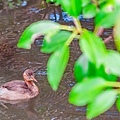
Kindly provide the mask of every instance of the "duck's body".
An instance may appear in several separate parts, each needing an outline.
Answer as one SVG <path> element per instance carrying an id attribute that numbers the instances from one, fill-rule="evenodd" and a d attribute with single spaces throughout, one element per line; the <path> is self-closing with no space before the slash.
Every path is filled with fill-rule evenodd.
<path id="1" fill-rule="evenodd" d="M 39 90 L 38 88 L 33 81 L 37 81 L 36 80 L 34 77 L 33 72 L 29 69 L 28 69 L 24 72 L 23 76 L 25 81 L 19 80 L 15 80 L 8 82 L 4 84 L 0 87 L 0 100 L 11 100 L 9 101 L 14 100 L 12 101 L 19 100 L 24 100 L 32 98 L 38 95 L 39 94 Z"/>

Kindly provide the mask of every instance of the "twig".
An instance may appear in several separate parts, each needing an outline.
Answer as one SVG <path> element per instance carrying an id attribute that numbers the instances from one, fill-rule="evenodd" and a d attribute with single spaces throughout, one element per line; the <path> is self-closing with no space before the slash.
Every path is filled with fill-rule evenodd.
<path id="1" fill-rule="evenodd" d="M 104 28 L 100 27 L 97 32 L 97 35 L 100 36 L 103 34 L 104 30 Z"/>
<path id="2" fill-rule="evenodd" d="M 75 25 L 77 30 L 78 30 L 79 33 L 81 33 L 82 29 L 79 19 L 78 19 L 74 17 L 73 16 L 73 21 Z"/>
<path id="3" fill-rule="evenodd" d="M 106 43 L 111 42 L 109 41 L 113 39 L 112 38 L 114 37 L 110 36 L 104 39 L 104 43 Z"/>

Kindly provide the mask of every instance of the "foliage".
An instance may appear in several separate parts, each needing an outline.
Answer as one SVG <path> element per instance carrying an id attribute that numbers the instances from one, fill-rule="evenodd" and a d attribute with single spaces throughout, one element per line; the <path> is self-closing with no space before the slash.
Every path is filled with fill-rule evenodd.
<path id="1" fill-rule="evenodd" d="M 116 105 L 118 110 L 120 111 L 120 98 L 119 98 L 120 84 L 117 80 L 118 77 L 120 77 L 120 52 L 119 54 L 120 48 L 120 24 L 119 20 L 120 12 L 120 0 L 45 0 L 48 2 L 55 2 L 55 4 L 60 5 L 64 11 L 68 13 L 69 15 L 73 17 L 74 26 L 68 26 L 57 23 L 47 20 L 36 22 L 27 27 L 22 34 L 18 43 L 18 47 L 21 48 L 30 49 L 31 45 L 34 41 L 37 36 L 45 35 L 43 45 L 41 51 L 45 53 L 50 53 L 52 54 L 49 59 L 47 64 L 48 76 L 48 80 L 53 90 L 57 90 L 61 79 L 63 75 L 69 59 L 69 46 L 74 39 L 74 38 L 78 39 L 80 48 L 82 52 L 82 54 L 75 63 L 74 68 L 74 74 L 76 81 L 76 83 L 71 90 L 69 96 L 69 102 L 77 106 L 82 106 L 87 105 L 87 119 L 91 119 L 103 113 L 109 109 L 115 102 L 117 99 Z M 115 44 L 118 51 L 107 49 L 104 42 L 100 36 L 104 28 L 110 28 L 113 27 L 113 36 Z M 82 27 L 77 17 L 82 13 L 85 18 L 94 18 L 95 28 L 92 32 Z"/>

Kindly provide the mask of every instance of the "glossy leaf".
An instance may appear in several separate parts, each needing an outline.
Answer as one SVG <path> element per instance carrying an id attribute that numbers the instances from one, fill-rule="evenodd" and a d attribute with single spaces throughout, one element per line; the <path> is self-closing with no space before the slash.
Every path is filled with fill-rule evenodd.
<path id="1" fill-rule="evenodd" d="M 105 91 L 100 94 L 88 105 L 87 110 L 87 118 L 90 119 L 91 119 L 103 113 L 109 109 L 110 108 L 111 108 L 114 103 L 116 99 L 117 93 L 115 90 L 109 90 Z"/>
<path id="2" fill-rule="evenodd" d="M 108 81 L 115 81 L 117 80 L 117 76 L 113 75 L 115 74 L 107 73 L 106 69 L 102 64 L 100 67 L 96 68 L 96 66 L 92 63 L 88 61 L 86 57 L 82 54 L 75 63 L 74 68 L 74 75 L 77 82 L 82 82 L 83 80 L 83 78 L 93 76 L 98 76 L 103 78 Z"/>
<path id="3" fill-rule="evenodd" d="M 90 0 L 82 0 L 82 7 L 84 7 L 90 3 L 92 1 Z"/>
<path id="4" fill-rule="evenodd" d="M 17 45 L 19 49 L 20 48 L 30 49 L 31 48 L 31 44 L 34 42 L 35 38 L 40 37 L 38 36 L 44 35 L 52 31 L 56 31 L 60 29 L 60 25 L 57 23 L 50 21 L 46 20 L 44 21 L 40 21 L 33 23 L 25 29 L 20 38 Z"/>
<path id="5" fill-rule="evenodd" d="M 111 19 L 117 17 L 115 16 L 116 14 L 114 12 L 106 14 L 105 15 L 102 11 L 98 14 L 97 15 L 95 19 L 95 22 L 96 26 L 101 26 L 105 28 L 109 28 L 113 26 L 115 21 L 115 19 Z M 108 22 L 105 21 L 110 21 Z M 103 18 L 104 18 L 104 19 L 103 20 Z"/>
<path id="6" fill-rule="evenodd" d="M 106 3 L 106 0 L 99 0 L 98 2 L 99 6 L 102 4 Z"/>
<path id="7" fill-rule="evenodd" d="M 106 83 L 104 79 L 99 77 L 94 77 L 96 78 L 88 78 L 84 79 L 82 83 L 79 83 L 75 84 L 75 85 L 72 89 L 69 96 L 69 102 L 75 105 L 79 106 L 83 106 L 91 102 L 96 96 L 97 95 L 102 91 L 106 84 L 104 83 Z"/>
<path id="8" fill-rule="evenodd" d="M 84 7 L 82 12 L 83 12 L 84 19 L 85 18 L 92 18 L 96 15 L 97 11 L 97 7 L 93 4 L 88 4 L 88 5 Z"/>
<path id="9" fill-rule="evenodd" d="M 56 0 L 46 0 L 46 2 L 56 2 Z"/>
<path id="10" fill-rule="evenodd" d="M 91 61 L 91 62 L 96 64 L 96 66 L 98 66 L 102 63 L 105 56 L 107 52 L 107 51 L 103 42 L 99 37 L 92 33 L 86 30 L 84 30 L 81 36 L 81 38 L 79 44 L 82 51 L 86 56 L 89 61 Z"/>
<path id="11" fill-rule="evenodd" d="M 94 76 L 96 74 L 95 67 L 93 64 L 88 61 L 86 57 L 82 54 L 75 63 L 74 68 L 74 75 L 77 82 L 81 82 L 83 79 L 84 78 L 90 76 Z"/>
<path id="12" fill-rule="evenodd" d="M 107 72 L 105 67 L 102 65 L 98 68 L 96 68 L 96 76 L 99 76 L 103 78 L 108 81 L 116 81 L 117 80 L 117 76 L 116 76 L 113 74 Z"/>
<path id="13" fill-rule="evenodd" d="M 120 53 L 120 20 L 119 22 L 120 18 L 120 11 L 119 14 L 117 17 L 116 21 L 113 32 L 114 32 L 114 41 L 117 49 Z"/>
<path id="14" fill-rule="evenodd" d="M 120 53 L 112 50 L 109 50 L 105 58 L 104 59 L 104 64 L 106 68 L 106 70 L 110 75 L 110 73 L 115 75 L 120 76 Z"/>
<path id="15" fill-rule="evenodd" d="M 116 106 L 118 111 L 120 112 L 120 97 L 119 95 L 116 101 Z"/>
<path id="16" fill-rule="evenodd" d="M 106 3 L 108 4 L 104 4 L 97 15 L 96 14 L 95 21 L 96 26 L 100 26 L 99 27 L 101 26 L 105 28 L 108 28 L 114 25 L 116 19 L 115 19 L 117 14 L 117 10 L 115 8 L 114 10 L 114 5 L 111 3 Z M 110 22 L 105 22 L 108 21 Z"/>
<path id="17" fill-rule="evenodd" d="M 115 5 L 118 7 L 120 7 L 120 0 L 113 0 Z"/>
<path id="18" fill-rule="evenodd" d="M 70 37 L 71 33 L 72 32 L 65 31 L 61 31 L 57 33 L 51 37 L 45 36 L 43 44 L 41 51 L 46 53 L 50 53 L 53 52 L 60 47 L 62 47 L 69 37 Z"/>
<path id="19" fill-rule="evenodd" d="M 69 47 L 64 45 L 65 46 L 63 46 L 56 51 L 52 54 L 48 61 L 47 67 L 48 71 L 47 69 L 48 75 L 48 81 L 50 84 L 53 90 L 57 90 L 59 84 L 64 72 L 68 62 L 69 56 Z"/>
<path id="20" fill-rule="evenodd" d="M 82 4 L 81 0 L 61 0 L 61 3 L 60 1 L 61 6 L 65 12 L 66 12 L 70 15 L 76 17 L 78 17 L 80 15 L 81 11 L 81 4 Z"/>

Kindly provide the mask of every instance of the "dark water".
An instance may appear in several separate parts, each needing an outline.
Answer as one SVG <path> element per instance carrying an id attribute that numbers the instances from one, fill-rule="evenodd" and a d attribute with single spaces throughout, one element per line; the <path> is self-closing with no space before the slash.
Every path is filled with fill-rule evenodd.
<path id="1" fill-rule="evenodd" d="M 57 92 L 53 92 L 47 81 L 46 72 L 46 66 L 49 55 L 40 52 L 40 47 L 42 44 L 42 38 L 38 38 L 35 42 L 30 50 L 18 49 L 16 46 L 18 40 L 21 34 L 25 27 L 29 25 L 33 22 L 44 19 L 50 19 L 54 21 L 57 21 L 63 24 L 67 24 L 69 25 L 73 24 L 71 18 L 66 15 L 66 13 L 61 13 L 61 10 L 59 8 L 52 5 L 49 5 L 40 0 L 33 0 L 29 1 L 24 1 L 20 4 L 14 3 L 12 7 L 5 2 L 1 2 L 0 7 L 0 64 L 0 85 L 8 81 L 16 79 L 22 79 L 22 72 L 27 68 L 32 68 L 35 72 L 36 78 L 39 82 L 38 85 L 40 89 L 40 95 L 33 99 L 24 103 L 18 104 L 16 105 L 4 104 L 9 108 L 7 109 L 1 105 L 0 108 L 0 120 L 86 120 L 85 113 L 85 107 L 77 107 L 70 104 L 67 102 L 69 92 L 72 86 L 74 85 L 73 68 L 74 63 L 80 54 L 78 43 L 77 41 L 72 42 L 71 46 L 70 60 L 63 78 L 61 83 Z M 120 120 L 120 115 L 113 106 L 110 110 L 94 119 L 96 120 Z M 93 25 L 93 20 L 86 20 L 79 16 L 82 22 L 82 26 L 89 29 L 89 30 L 93 30 L 94 26 Z M 106 30 L 103 37 L 106 37 L 111 34 L 111 30 Z M 107 46 L 112 49 L 114 45 L 110 42 Z"/>

